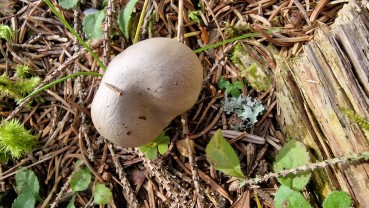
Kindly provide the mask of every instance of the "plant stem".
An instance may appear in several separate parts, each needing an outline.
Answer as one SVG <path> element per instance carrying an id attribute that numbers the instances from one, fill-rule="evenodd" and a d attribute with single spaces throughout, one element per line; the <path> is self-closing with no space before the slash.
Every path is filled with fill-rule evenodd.
<path id="1" fill-rule="evenodd" d="M 87 44 L 72 27 L 64 18 L 56 9 L 52 3 L 48 0 L 44 0 L 45 2 L 56 16 L 57 16 L 64 25 L 77 39 L 86 49 L 93 57 L 104 71 L 106 70 L 106 67 L 99 58 L 92 50 Z"/>
<path id="2" fill-rule="evenodd" d="M 61 78 L 50 83 L 36 90 L 35 90 L 27 96 L 22 99 L 19 100 L 18 103 L 20 105 L 26 100 L 35 95 L 51 87 L 68 79 L 71 78 L 83 75 L 93 76 L 97 76 L 101 77 L 104 75 L 94 72 L 77 72 Z"/>
<path id="3" fill-rule="evenodd" d="M 141 27 L 143 23 L 143 21 L 145 14 L 147 6 L 149 1 L 147 0 L 145 0 L 143 8 L 141 12 L 139 21 L 137 27 L 134 40 L 133 43 L 134 44 L 138 42 L 139 35 Z"/>
<path id="4" fill-rule="evenodd" d="M 194 50 L 195 53 L 199 53 L 209 49 L 217 47 L 224 44 L 230 43 L 235 41 L 240 40 L 247 38 L 259 36 L 263 35 L 259 32 L 253 32 L 255 33 L 250 33 L 239 36 L 232 38 L 224 40 L 225 41 L 218 42 L 214 44 L 208 45 L 198 49 Z M 268 33 L 275 32 L 279 30 L 278 28 L 274 28 L 276 29 L 272 29 L 265 31 Z"/>

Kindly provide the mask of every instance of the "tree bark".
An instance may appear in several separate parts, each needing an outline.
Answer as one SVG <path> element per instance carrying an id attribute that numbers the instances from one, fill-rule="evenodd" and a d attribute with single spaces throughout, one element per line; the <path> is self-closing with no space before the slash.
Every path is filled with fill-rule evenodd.
<path id="1" fill-rule="evenodd" d="M 284 128 L 288 136 L 298 139 L 308 146 L 313 162 L 338 157 L 369 150 L 369 131 L 362 128 L 355 122 L 342 113 L 342 108 L 351 110 L 361 117 L 369 119 L 369 12 L 369 4 L 367 0 L 361 1 L 351 1 L 343 7 L 334 23 L 331 27 L 322 24 L 315 34 L 314 39 L 305 46 L 302 54 L 292 59 L 279 59 L 276 71 L 277 97 L 281 113 L 278 117 L 279 122 Z M 355 202 L 355 207 L 369 207 L 369 164 L 358 162 L 354 164 L 345 164 L 314 171 L 311 186 L 317 194 L 320 202 L 332 190 L 342 190 L 350 193 Z"/>

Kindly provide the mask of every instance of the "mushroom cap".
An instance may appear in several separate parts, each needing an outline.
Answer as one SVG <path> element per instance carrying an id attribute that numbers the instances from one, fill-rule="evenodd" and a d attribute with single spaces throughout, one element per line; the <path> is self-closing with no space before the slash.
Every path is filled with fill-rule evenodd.
<path id="1" fill-rule="evenodd" d="M 200 93 L 203 77 L 203 69 L 198 57 L 194 54 L 192 50 L 185 45 L 172 39 L 166 38 L 152 38 L 140 42 L 129 47 L 115 57 L 108 66 L 91 105 L 91 114 L 94 125 L 99 133 L 106 139 L 118 145 L 125 147 L 136 147 L 144 145 L 155 139 L 174 118 L 190 109 L 196 102 Z"/>

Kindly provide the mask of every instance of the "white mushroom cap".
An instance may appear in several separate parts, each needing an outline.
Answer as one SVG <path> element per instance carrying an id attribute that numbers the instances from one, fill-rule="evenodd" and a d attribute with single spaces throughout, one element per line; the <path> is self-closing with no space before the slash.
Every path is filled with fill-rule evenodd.
<path id="1" fill-rule="evenodd" d="M 136 147 L 144 145 L 155 139 L 174 118 L 190 109 L 196 102 L 201 90 L 203 75 L 203 69 L 198 57 L 194 54 L 192 50 L 185 45 L 172 39 L 166 38 L 152 38 L 140 42 L 129 47 L 114 58 L 108 66 L 91 106 L 91 112 L 92 120 L 99 133 L 106 139 L 116 144 L 126 147 Z"/>

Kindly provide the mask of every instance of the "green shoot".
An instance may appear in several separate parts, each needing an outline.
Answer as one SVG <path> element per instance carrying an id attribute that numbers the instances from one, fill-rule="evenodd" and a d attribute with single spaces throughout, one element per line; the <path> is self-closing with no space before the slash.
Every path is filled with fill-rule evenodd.
<path id="1" fill-rule="evenodd" d="M 19 121 L 14 119 L 10 121 L 3 120 L 0 127 L 0 160 L 5 163 L 11 158 L 17 159 L 27 153 L 30 153 L 37 143 L 37 136 L 33 135 L 30 130 L 25 129 L 25 128 Z"/>
<path id="2" fill-rule="evenodd" d="M 6 25 L 0 25 L 0 37 L 4 39 L 8 42 L 12 42 L 14 37 L 14 33 L 10 26 Z"/>
<path id="3" fill-rule="evenodd" d="M 87 44 L 79 35 L 73 28 L 65 19 L 50 1 L 51 0 L 44 0 L 45 2 L 49 7 L 52 11 L 59 19 L 65 26 L 82 45 L 93 57 L 98 63 L 101 68 L 105 71 L 106 69 L 106 67 L 99 58 Z"/>
<path id="4" fill-rule="evenodd" d="M 39 88 L 40 89 L 35 90 L 27 96 L 17 101 L 17 102 L 19 105 L 21 104 L 30 98 L 43 91 L 50 88 L 51 87 L 59 83 L 63 82 L 68 79 L 79 76 L 86 75 L 93 76 L 97 76 L 101 77 L 104 76 L 100 74 L 95 72 L 77 72 L 70 75 L 63 77 L 48 84 L 44 86 Z"/>
<path id="5" fill-rule="evenodd" d="M 134 44 L 138 42 L 138 40 L 140 32 L 141 26 L 142 26 L 146 11 L 147 7 L 149 1 L 147 0 L 145 0 L 143 8 L 141 12 L 140 18 L 138 24 L 136 31 L 135 37 L 133 42 Z"/>
<path id="6" fill-rule="evenodd" d="M 166 153 L 168 149 L 168 145 L 170 141 L 170 139 L 167 135 L 166 137 L 164 132 L 162 132 L 156 139 L 149 143 L 143 146 L 139 147 L 139 149 L 149 160 L 153 160 L 157 159 L 157 150 L 162 155 Z"/>
<path id="7" fill-rule="evenodd" d="M 206 157 L 209 162 L 215 167 L 215 169 L 220 171 L 231 176 L 236 177 L 240 179 L 245 179 L 245 175 L 243 173 L 241 169 L 239 160 L 236 153 L 232 147 L 225 139 L 222 134 L 222 132 L 219 128 L 211 139 L 206 148 Z"/>
<path id="8" fill-rule="evenodd" d="M 214 44 L 208 45 L 198 49 L 194 50 L 195 53 L 199 53 L 209 49 L 215 48 L 222 45 L 229 43 L 230 43 L 247 38 L 256 37 L 261 36 L 261 33 L 257 32 L 253 33 L 250 33 L 235 37 L 236 38 L 232 38 L 219 42 L 218 42 Z M 276 30 L 277 29 L 271 30 L 267 31 L 268 33 L 277 31 Z"/>
<path id="9" fill-rule="evenodd" d="M 36 200 L 41 200 L 41 198 L 39 195 L 39 190 L 40 188 L 38 179 L 34 172 L 31 170 L 24 169 L 19 171 L 18 171 L 15 176 L 16 182 L 16 188 L 18 195 L 18 196 L 15 200 L 12 205 L 12 208 L 27 207 L 35 207 Z"/>

